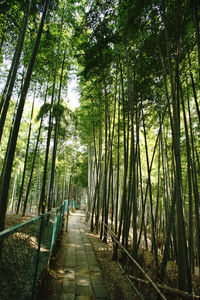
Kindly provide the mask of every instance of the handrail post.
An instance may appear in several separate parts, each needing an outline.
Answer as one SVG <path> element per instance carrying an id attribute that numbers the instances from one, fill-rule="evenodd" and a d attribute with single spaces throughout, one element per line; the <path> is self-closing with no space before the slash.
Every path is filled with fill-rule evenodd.
<path id="1" fill-rule="evenodd" d="M 35 268 L 34 280 L 33 284 L 32 293 L 32 299 L 36 298 L 35 297 L 35 290 L 37 279 L 38 267 L 39 263 L 40 249 L 42 237 L 43 226 L 44 220 L 44 215 L 45 214 L 41 215 L 41 221 L 39 234 L 38 247 L 36 259 Z"/>
<path id="2" fill-rule="evenodd" d="M 65 211 L 65 204 L 66 206 L 65 202 L 62 207 L 62 222 L 61 231 L 64 225 L 64 221 L 63 223 L 64 219 Z"/>
<path id="3" fill-rule="evenodd" d="M 50 252 L 52 252 L 52 251 L 56 237 L 57 226 L 58 214 L 58 209 L 56 209 L 56 214 L 54 220 L 53 230 L 52 237 L 51 245 Z"/>
<path id="4" fill-rule="evenodd" d="M 56 237 L 58 236 L 60 229 L 61 215 L 61 208 L 59 208 L 58 211 L 58 222 L 57 226 Z"/>
<path id="5" fill-rule="evenodd" d="M 66 223 L 66 233 L 68 229 L 68 222 L 69 216 L 69 212 L 70 206 L 69 208 L 70 203 L 68 198 L 67 212 Z"/>

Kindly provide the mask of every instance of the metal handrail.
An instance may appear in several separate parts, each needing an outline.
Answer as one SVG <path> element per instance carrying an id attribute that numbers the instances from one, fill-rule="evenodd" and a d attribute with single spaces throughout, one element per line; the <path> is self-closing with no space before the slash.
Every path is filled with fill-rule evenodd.
<path id="1" fill-rule="evenodd" d="M 0 240 L 1 240 L 9 236 L 18 230 L 18 229 L 23 227 L 31 223 L 33 223 L 37 221 L 44 216 L 46 216 L 52 213 L 55 209 L 53 209 L 50 211 L 45 213 L 34 218 L 31 218 L 31 219 L 24 222 L 11 227 L 0 232 Z"/>
<path id="2" fill-rule="evenodd" d="M 34 263 L 31 270 L 30 277 L 28 277 L 28 282 L 31 282 L 28 287 L 27 294 L 30 299 L 35 299 L 35 291 L 38 279 L 42 270 L 39 266 L 40 262 L 40 259 L 42 263 L 42 268 L 44 268 L 48 263 L 54 246 L 56 241 L 56 239 L 61 231 L 64 218 L 64 212 L 66 208 L 66 202 L 58 208 L 54 208 L 50 211 L 38 216 L 12 227 L 0 232 L 0 264 L 1 262 L 2 256 L 4 252 L 4 241 L 11 238 L 10 237 L 17 232 L 25 230 L 27 226 L 28 227 L 33 224 L 34 226 L 38 224 L 38 228 L 37 233 L 35 237 L 37 239 L 36 248 L 37 246 L 36 253 Z M 50 228 L 50 232 L 48 232 L 48 245 L 47 252 L 48 254 L 41 260 L 41 247 L 42 247 L 43 239 L 44 237 L 46 242 L 45 231 L 46 221 L 47 219 L 49 223 L 49 217 L 51 214 L 53 218 L 51 223 L 53 223 L 53 227 Z M 32 232 L 34 236 L 35 232 Z M 32 234 L 29 234 L 31 238 Z M 6 261 L 4 256 L 4 262 Z"/>
<path id="3" fill-rule="evenodd" d="M 138 264 L 138 263 L 130 254 L 126 249 L 126 248 L 123 247 L 118 240 L 117 236 L 115 234 L 110 228 L 108 225 L 103 222 L 103 225 L 106 226 L 111 234 L 111 235 L 114 239 L 115 241 L 123 251 L 127 254 L 130 259 L 137 267 L 143 274 L 153 287 L 156 291 L 161 297 L 163 300 L 167 300 L 167 299 L 163 294 L 161 291 L 148 275 L 149 274 L 146 274 L 142 267 Z"/>

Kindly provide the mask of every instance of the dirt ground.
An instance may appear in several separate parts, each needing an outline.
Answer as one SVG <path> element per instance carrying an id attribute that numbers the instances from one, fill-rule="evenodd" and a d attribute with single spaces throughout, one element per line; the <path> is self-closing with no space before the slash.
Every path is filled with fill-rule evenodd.
<path id="1" fill-rule="evenodd" d="M 37 216 L 36 214 L 28 214 L 24 216 L 20 215 L 22 214 L 18 214 L 12 213 L 11 212 L 6 215 L 5 225 L 5 229 L 9 228 L 16 225 L 24 222 L 28 220 Z"/>
<path id="2" fill-rule="evenodd" d="M 135 299 L 135 294 L 130 284 L 121 270 L 119 266 L 116 262 L 112 260 L 113 252 L 113 250 L 110 244 L 106 244 L 101 241 L 98 236 L 95 235 L 90 233 L 89 230 L 86 230 L 87 234 L 92 245 L 99 263 L 102 273 L 108 292 L 110 296 L 110 300 L 124 300 L 137 299 L 136 297 Z"/>

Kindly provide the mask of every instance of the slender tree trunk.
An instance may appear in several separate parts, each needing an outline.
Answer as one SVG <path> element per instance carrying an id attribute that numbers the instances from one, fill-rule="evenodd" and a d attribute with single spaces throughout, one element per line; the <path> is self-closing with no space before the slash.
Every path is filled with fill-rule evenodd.
<path id="1" fill-rule="evenodd" d="M 116 186 L 117 184 L 116 197 L 115 218 L 115 233 L 117 237 L 118 222 L 119 208 L 119 204 L 120 180 L 120 106 L 121 92 L 120 85 L 119 83 L 119 88 L 118 105 L 118 125 L 117 142 L 117 179 Z M 113 256 L 113 260 L 116 260 L 117 258 L 117 253 L 118 245 L 116 242 L 115 244 Z"/>
<path id="2" fill-rule="evenodd" d="M 99 156 L 98 163 L 98 174 L 99 176 L 98 181 L 97 198 L 97 205 L 95 221 L 96 233 L 98 233 L 99 228 L 99 224 L 100 208 L 101 200 L 100 187 L 102 179 L 102 168 L 101 164 L 102 158 L 102 111 L 101 113 L 102 108 L 101 97 L 99 100 L 99 151 L 98 158 Z"/>
<path id="3" fill-rule="evenodd" d="M 2 135 L 5 122 L 8 109 L 10 100 L 12 95 L 13 89 L 15 82 L 20 59 L 24 42 L 25 34 L 27 29 L 28 21 L 31 5 L 32 0 L 27 1 L 27 7 L 26 12 L 24 15 L 23 25 L 22 30 L 20 34 L 13 59 L 9 73 L 4 91 L 2 97 L 0 105 L 0 113 L 3 106 L 3 109 L 0 120 L 0 143 L 1 141 Z"/>
<path id="4" fill-rule="evenodd" d="M 177 204 L 177 225 L 178 254 L 178 274 L 179 272 L 178 281 L 178 287 L 181 289 L 187 290 L 190 292 L 192 291 L 191 282 L 191 276 L 188 270 L 189 266 L 188 261 L 187 244 L 186 239 L 185 224 L 183 212 L 182 184 L 182 169 L 181 160 L 180 137 L 180 108 L 179 99 L 180 95 L 179 94 L 180 90 L 179 65 L 179 51 L 180 44 L 179 37 L 179 29 L 180 23 L 179 25 L 180 17 L 179 13 L 180 11 L 180 1 L 177 5 L 177 15 L 178 13 L 177 21 L 178 25 L 177 32 L 178 37 L 177 40 L 177 51 L 175 59 L 175 79 L 176 87 L 177 91 L 176 98 L 172 98 L 173 113 L 174 127 L 174 147 L 175 155 L 176 171 L 175 176 L 177 176 L 177 200 L 176 198 Z"/>
<path id="5" fill-rule="evenodd" d="M 55 68 L 53 85 L 51 99 L 50 109 L 49 113 L 48 132 L 46 144 L 45 162 L 43 172 L 42 188 L 41 191 L 39 208 L 38 213 L 40 213 L 40 209 L 42 213 L 45 213 L 46 208 L 47 204 L 49 205 L 48 210 L 50 206 L 50 204 L 46 202 L 48 201 L 46 193 L 46 187 L 47 175 L 48 163 L 50 146 L 51 136 L 53 127 L 53 123 L 52 114 L 54 101 L 55 93 L 56 81 L 58 66 L 59 57 L 60 49 L 60 39 L 57 51 L 56 65 Z M 61 40 L 61 35 L 60 38 Z"/>
<path id="6" fill-rule="evenodd" d="M 115 87 L 114 104 L 113 120 L 112 129 L 111 144 L 110 153 L 111 151 L 110 164 L 110 171 L 111 189 L 111 209 L 112 207 L 111 214 L 111 227 L 113 231 L 114 210 L 114 183 L 113 166 L 113 147 L 115 131 L 116 123 L 116 113 L 117 95 L 117 85 L 118 81 L 117 76 L 117 72 L 116 75 Z"/>
<path id="7" fill-rule="evenodd" d="M 1 38 L 0 49 L 0 53 L 1 53 L 5 39 L 5 34 L 3 34 Z"/>
<path id="8" fill-rule="evenodd" d="M 32 126 L 32 122 L 34 106 L 35 97 L 35 93 L 34 91 L 34 96 L 33 101 L 31 113 L 29 129 L 27 144 L 25 157 L 24 166 L 23 174 L 22 179 L 20 190 L 18 201 L 17 209 L 16 214 L 20 213 L 19 212 L 21 201 L 23 192 L 25 177 L 26 173 L 27 159 L 28 161 L 29 147 L 31 134 Z"/>
<path id="9" fill-rule="evenodd" d="M 54 131 L 54 141 L 52 157 L 51 170 L 50 182 L 48 198 L 48 211 L 50 211 L 52 206 L 53 187 L 54 183 L 54 179 L 55 165 L 57 149 L 58 136 L 58 132 L 60 124 L 60 119 L 59 108 L 61 95 L 61 91 L 63 78 L 64 67 L 66 54 L 66 47 L 65 49 L 62 64 L 59 89 L 58 98 L 57 104 L 58 106 L 56 117 L 56 121 Z M 62 35 L 63 26 L 64 16 L 64 8 L 63 10 L 60 32 L 59 43 L 58 47 L 57 60 L 55 76 L 55 78 L 54 80 L 56 80 L 57 70 L 58 61 L 59 59 L 60 47 Z M 54 82 L 54 87 L 55 85 L 55 81 Z"/>
<path id="10" fill-rule="evenodd" d="M 200 112 L 198 103 L 197 94 L 196 92 L 194 80 L 192 72 L 192 68 L 191 63 L 189 51 L 188 52 L 188 60 L 189 64 L 190 74 L 192 85 L 193 92 L 196 108 L 199 121 L 200 124 Z"/>
<path id="11" fill-rule="evenodd" d="M 97 200 L 98 202 L 98 196 L 99 180 L 99 176 L 97 158 L 96 140 L 95 119 L 94 121 L 94 105 L 93 98 L 91 98 L 92 106 L 92 117 L 93 135 L 94 150 L 95 160 L 95 164 L 96 176 L 95 189 L 94 198 L 93 196 L 92 211 L 90 227 L 92 232 L 93 232 L 94 228 L 94 216 L 96 205 Z"/>
<path id="12" fill-rule="evenodd" d="M 166 229 L 168 225 L 169 213 L 168 197 L 168 193 L 167 188 L 168 190 L 167 180 L 167 176 L 165 162 L 165 152 L 163 138 L 163 130 L 161 129 L 160 141 L 161 147 L 162 163 L 163 181 L 164 196 L 163 199 L 164 204 L 165 218 L 165 228 L 164 232 L 166 232 Z"/>
<path id="13" fill-rule="evenodd" d="M 15 106 L 15 107 L 12 117 L 12 122 L 10 128 L 9 136 L 7 142 L 7 146 L 5 155 L 4 157 L 6 158 L 8 154 L 9 147 L 8 145 L 10 145 L 12 133 L 14 125 L 14 124 L 16 117 L 17 109 L 18 105 L 18 101 Z M 1 186 L 1 183 L 4 172 L 6 164 L 6 159 L 4 159 L 3 166 L 1 171 L 0 184 Z"/>
<path id="14" fill-rule="evenodd" d="M 35 61 L 39 46 L 45 20 L 48 9 L 49 1 L 51 0 L 46 0 L 45 2 L 40 24 L 37 35 L 35 43 L 30 61 L 26 75 L 20 99 L 16 117 L 9 147 L 8 154 L 7 154 L 5 167 L 1 182 L 0 189 L 0 230 L 1 232 L 4 228 L 6 211 L 7 207 L 8 197 L 9 186 L 14 157 L 16 146 L 20 123 L 27 94 Z"/>
<path id="15" fill-rule="evenodd" d="M 92 155 L 91 144 L 89 140 L 88 147 L 88 198 L 87 205 L 87 209 L 90 213 L 91 208 L 92 192 Z"/>
<path id="16" fill-rule="evenodd" d="M 119 222 L 118 237 L 119 242 L 120 240 L 123 223 L 124 216 L 126 209 L 126 204 L 127 188 L 127 184 L 128 166 L 128 160 L 127 153 L 128 153 L 126 137 L 127 137 L 126 131 L 126 127 L 125 108 L 125 104 L 124 85 L 124 81 L 122 69 L 122 64 L 120 61 L 120 69 L 121 85 L 122 97 L 123 115 L 123 137 L 124 155 L 124 166 L 123 185 L 123 189 L 122 200 L 120 218 Z"/>
<path id="17" fill-rule="evenodd" d="M 63 187 L 62 200 L 63 204 L 64 202 L 64 201 L 66 198 L 65 188 L 66 184 L 66 163 L 65 165 L 64 176 L 63 183 Z M 64 161 L 66 161 L 65 158 L 65 153 L 64 156 Z"/>
<path id="18" fill-rule="evenodd" d="M 140 242 L 145 219 L 145 209 L 147 198 L 149 186 L 149 180 L 147 181 L 147 185 L 146 187 L 144 201 L 142 201 L 142 215 L 141 220 L 142 218 L 141 224 L 139 236 L 137 245 L 139 245 L 136 247 L 139 247 Z M 149 172 L 151 173 L 152 168 L 156 151 L 158 142 L 159 140 L 160 133 L 161 131 L 161 127 L 163 123 L 164 118 L 166 113 L 166 108 L 168 107 L 165 107 L 165 109 L 163 113 L 162 118 L 160 125 L 159 131 L 157 135 L 156 141 L 154 147 L 153 153 L 150 165 L 149 166 Z M 141 169 L 141 160 L 139 156 L 139 163 Z M 142 172 L 140 172 L 140 182 L 142 177 Z M 138 155 L 140 155 L 140 150 L 138 150 Z M 142 187 L 142 183 L 141 181 L 141 185 Z M 146 231 L 145 234 L 146 236 Z"/>
<path id="19" fill-rule="evenodd" d="M 68 200 L 68 215 L 69 213 L 69 209 L 70 203 L 72 206 L 72 198 L 71 200 L 72 196 L 71 197 L 72 192 L 71 194 L 72 188 L 72 157 L 71 157 L 70 172 L 69 176 L 68 191 L 68 198 L 67 196 Z"/>
<path id="20" fill-rule="evenodd" d="M 192 169 L 192 180 L 193 186 L 195 210 L 196 222 L 196 229 L 197 235 L 196 233 L 197 239 L 197 247 L 199 262 L 199 270 L 200 268 L 200 224 L 199 205 L 200 200 L 199 195 L 199 190 L 197 178 L 196 165 L 194 147 L 194 139 L 193 128 L 192 124 L 190 106 L 189 97 L 189 93 L 187 93 L 187 100 L 189 117 L 190 131 L 192 156 L 192 162 L 193 160 Z"/>
<path id="21" fill-rule="evenodd" d="M 43 119 L 43 115 L 41 118 L 37 139 L 35 148 L 34 153 L 32 164 L 31 172 L 29 178 L 28 184 L 27 186 L 25 198 L 24 202 L 22 215 L 24 216 L 26 211 L 26 208 L 30 191 L 31 184 L 34 170 L 36 157 L 37 155 L 38 146 L 40 138 L 40 135 L 42 127 Z M 47 96 L 48 90 L 48 85 L 47 83 L 46 93 L 44 102 L 44 106 L 46 103 Z M 38 183 L 38 186 L 40 186 L 40 183 Z M 38 179 L 39 175 L 37 178 L 38 182 L 39 181 Z M 40 188 L 39 189 L 40 191 Z M 39 194 L 40 196 L 40 193 Z"/>
<path id="22" fill-rule="evenodd" d="M 179 93 L 180 88 L 179 75 L 179 62 L 180 40 L 180 20 L 181 4 L 179 0 L 175 5 L 177 15 L 176 22 L 176 39 L 175 70 L 175 83 L 173 77 L 173 69 L 170 54 L 170 46 L 168 32 L 166 25 L 165 18 L 165 12 L 163 9 L 163 18 L 164 22 L 166 43 L 167 53 L 170 75 L 171 91 L 172 96 L 173 118 L 173 124 L 174 128 L 172 128 L 173 148 L 174 148 L 176 169 L 175 172 L 175 186 L 174 193 L 175 201 L 177 206 L 176 212 L 177 224 L 180 224 L 177 227 L 178 249 L 178 288 L 185 290 L 190 290 L 191 288 L 189 281 L 188 272 L 188 259 L 187 250 L 185 229 L 185 225 L 183 213 L 182 196 L 182 180 L 181 163 L 180 140 L 180 116 Z M 165 1 L 163 0 L 163 5 Z"/>
<path id="23" fill-rule="evenodd" d="M 46 195 L 46 189 L 47 177 L 48 161 L 50 144 L 52 128 L 52 112 L 53 100 L 54 98 L 52 94 L 50 109 L 49 114 L 48 131 L 47 139 L 46 144 L 45 160 L 43 172 L 42 186 L 41 191 L 39 206 L 38 210 L 38 214 L 43 213 L 41 214 L 45 213 L 46 206 L 47 202 Z"/>
<path id="24" fill-rule="evenodd" d="M 188 198 L 189 206 L 189 212 L 188 216 L 189 220 L 188 241 L 189 253 L 189 259 L 190 273 L 192 269 L 194 255 L 193 242 L 193 200 L 192 181 L 192 176 L 191 172 L 192 166 L 192 161 L 189 136 L 185 107 L 182 89 L 182 86 L 181 88 L 181 99 L 183 111 L 184 122 L 186 139 L 187 162 L 188 189 L 189 199 Z"/>
<path id="25" fill-rule="evenodd" d="M 64 66 L 66 53 L 66 49 L 63 58 L 62 69 L 61 73 L 59 90 L 58 99 L 58 103 L 57 101 L 58 108 L 56 118 L 56 122 L 54 132 L 54 141 L 52 157 L 51 172 L 50 183 L 48 199 L 48 211 L 50 211 L 52 206 L 53 185 L 54 181 L 54 179 L 55 165 L 57 149 L 58 138 L 60 123 L 59 104 L 60 106 L 61 91 L 63 78 Z"/>
<path id="26" fill-rule="evenodd" d="M 103 230 L 103 224 L 104 220 L 106 223 L 107 209 L 107 177 L 108 159 L 108 118 L 108 102 L 107 89 L 105 81 L 104 82 L 104 87 L 105 105 L 105 144 L 104 163 L 104 180 L 103 195 L 103 199 L 102 218 L 102 224 L 100 236 L 101 240 L 103 236 L 103 240 L 106 244 L 107 240 L 107 228 L 108 227 L 104 226 L 104 233 Z M 108 225 L 107 222 L 106 225 Z"/>
<path id="27" fill-rule="evenodd" d="M 153 201 L 152 197 L 151 180 L 151 174 L 149 162 L 148 148 L 147 143 L 146 131 L 144 119 L 143 108 L 142 109 L 142 114 L 143 124 L 144 134 L 145 144 L 146 156 L 147 166 L 148 176 L 149 192 L 150 200 L 151 216 L 152 234 L 152 250 L 154 251 L 155 255 L 156 268 L 157 266 L 158 268 L 158 263 L 157 248 L 156 243 L 155 228 L 155 224 L 153 212 Z"/>
<path id="28" fill-rule="evenodd" d="M 197 150 L 197 148 L 195 148 L 195 151 L 198 165 L 198 173 L 200 176 L 200 161 L 199 156 Z"/>
<path id="29" fill-rule="evenodd" d="M 194 19 L 196 34 L 197 47 L 198 53 L 198 64 L 200 67 L 200 43 L 199 28 L 199 24 L 198 13 L 196 0 L 192 0 L 193 6 Z"/>
<path id="30" fill-rule="evenodd" d="M 156 203 L 155 220 L 155 228 L 157 235 L 156 233 L 156 238 L 158 238 L 158 229 L 157 231 L 158 225 L 157 225 L 158 223 L 158 215 L 160 203 L 159 204 L 160 200 L 159 202 L 160 198 L 159 200 L 160 192 L 160 178 L 161 174 L 160 170 L 161 168 L 160 169 L 161 163 L 161 142 L 159 139 L 159 146 L 158 163 L 158 171 L 157 169 L 158 173 L 157 186 L 157 196 Z M 162 130 L 161 131 L 162 133 Z"/>
<path id="31" fill-rule="evenodd" d="M 109 143 L 108 152 L 109 156 L 108 163 L 109 167 L 108 178 L 108 182 L 107 201 L 106 210 L 105 223 L 108 224 L 109 211 L 110 201 L 111 196 L 112 198 L 112 193 L 113 187 L 111 186 L 113 173 L 113 145 L 115 129 L 115 123 L 116 105 L 116 91 L 117 77 L 116 75 L 115 87 L 114 104 L 114 108 L 112 122 L 112 132 L 111 129 L 111 122 L 110 113 L 108 110 L 108 114 L 109 132 Z M 113 206 L 111 202 L 112 208 L 111 219 L 111 223 L 112 225 L 113 215 Z"/>
<path id="32" fill-rule="evenodd" d="M 118 220 L 118 212 L 119 194 L 119 185 L 120 161 L 120 85 L 119 87 L 119 91 L 118 108 L 118 127 L 117 150 L 117 184 L 116 199 L 115 216 L 115 233 L 117 236 Z"/>
<path id="33" fill-rule="evenodd" d="M 10 209 L 13 213 L 15 210 L 15 202 L 16 194 L 17 180 L 17 174 L 15 174 L 13 188 L 12 197 L 11 200 Z"/>
<path id="34" fill-rule="evenodd" d="M 145 221 L 145 217 L 146 201 L 147 197 L 148 185 L 147 186 L 145 194 L 145 198 L 144 199 L 143 186 L 142 168 L 141 163 L 140 146 L 138 142 L 138 163 L 140 178 L 140 186 L 141 200 L 142 204 L 141 221 L 140 230 L 137 245 L 137 250 L 138 250 L 142 236 L 143 226 L 144 228 L 144 235 L 146 246 L 146 251 L 148 247 L 147 242 L 147 238 Z"/>

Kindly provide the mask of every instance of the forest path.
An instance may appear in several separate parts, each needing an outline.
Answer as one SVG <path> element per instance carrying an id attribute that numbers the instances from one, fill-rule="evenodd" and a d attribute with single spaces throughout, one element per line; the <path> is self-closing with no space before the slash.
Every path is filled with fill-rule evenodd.
<path id="1" fill-rule="evenodd" d="M 122 300 L 138 299 L 133 289 L 116 262 L 112 260 L 113 254 L 113 249 L 112 245 L 103 243 L 97 235 L 91 233 L 88 227 L 85 223 L 85 211 L 79 209 L 78 211 L 69 213 L 68 231 L 63 231 L 61 236 L 56 245 L 55 250 L 52 255 L 49 268 L 40 283 L 37 293 L 36 300 L 93 300 L 97 299 L 101 300 L 105 299 L 116 300 Z"/>
<path id="2" fill-rule="evenodd" d="M 73 212 L 69 218 L 67 235 L 66 242 L 66 249 L 63 261 L 63 267 L 64 275 L 62 281 L 62 290 L 60 294 L 60 300 L 78 300 L 85 299 L 83 300 L 96 299 L 109 299 L 109 298 L 101 273 L 101 271 L 92 246 L 81 223 L 80 218 L 84 215 L 83 211 L 79 210 L 74 213 Z"/>

